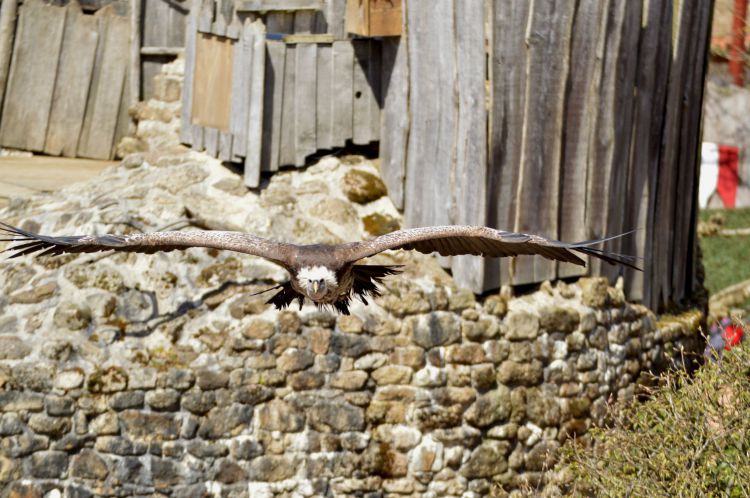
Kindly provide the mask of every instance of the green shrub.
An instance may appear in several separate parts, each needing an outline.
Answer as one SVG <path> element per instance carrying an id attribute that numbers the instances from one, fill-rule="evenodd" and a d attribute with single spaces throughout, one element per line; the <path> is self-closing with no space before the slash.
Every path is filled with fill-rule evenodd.
<path id="1" fill-rule="evenodd" d="M 561 464 L 565 470 L 567 492 L 575 496 L 750 496 L 750 349 L 746 346 L 725 353 L 721 362 L 710 364 L 700 369 L 692 378 L 682 371 L 665 374 L 661 386 L 653 391 L 647 402 L 636 402 L 618 411 L 610 428 L 593 429 L 590 433 L 592 445 L 568 444 L 563 451 Z"/>

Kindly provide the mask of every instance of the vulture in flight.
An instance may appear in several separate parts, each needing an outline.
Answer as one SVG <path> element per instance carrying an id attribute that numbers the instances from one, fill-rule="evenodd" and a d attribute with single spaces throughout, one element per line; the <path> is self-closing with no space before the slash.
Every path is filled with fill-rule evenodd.
<path id="1" fill-rule="evenodd" d="M 365 241 L 328 245 L 321 244 L 299 245 L 268 240 L 248 233 L 225 231 L 167 231 L 127 235 L 75 236 L 45 236 L 14 227 L 0 222 L 1 241 L 18 243 L 3 251 L 13 252 L 12 258 L 34 253 L 41 255 L 59 255 L 65 253 L 86 253 L 109 250 L 152 254 L 156 252 L 201 247 L 234 251 L 263 258 L 283 267 L 291 275 L 288 282 L 267 290 L 281 289 L 267 301 L 281 310 L 297 300 L 301 308 L 306 296 L 320 307 L 330 305 L 342 314 L 349 314 L 350 300 L 356 296 L 367 305 L 367 296 L 380 296 L 378 286 L 386 276 L 399 273 L 402 267 L 394 265 L 358 265 L 359 261 L 385 251 L 398 249 L 415 250 L 426 254 L 437 252 L 443 256 L 472 255 L 487 257 L 500 257 L 524 255 L 539 255 L 549 259 L 585 266 L 585 262 L 576 253 L 592 256 L 613 264 L 620 264 L 636 269 L 633 257 L 607 252 L 592 246 L 620 236 L 575 243 L 566 243 L 536 235 L 511 232 L 476 226 L 439 226 L 400 230 Z"/>

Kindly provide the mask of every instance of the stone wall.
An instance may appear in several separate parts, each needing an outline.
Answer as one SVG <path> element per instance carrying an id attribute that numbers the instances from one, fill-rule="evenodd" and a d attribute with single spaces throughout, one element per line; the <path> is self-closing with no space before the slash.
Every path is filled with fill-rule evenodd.
<path id="1" fill-rule="evenodd" d="M 23 361 L 31 347 L 4 335 L 0 431 L 4 456 L 0 459 L 0 479 L 16 491 L 36 496 L 57 488 L 71 496 L 164 494 L 174 496 L 487 496 L 495 484 L 509 490 L 528 482 L 535 486 L 544 481 L 543 472 L 555 463 L 556 451 L 569 436 L 584 434 L 591 424 L 604 418 L 610 399 L 632 397 L 635 381 L 643 372 L 662 365 L 672 349 L 692 342 L 688 327 L 668 323 L 659 328 L 653 315 L 644 307 L 625 303 L 621 292 L 599 279 L 584 279 L 575 285 L 560 284 L 514 300 L 497 295 L 478 304 L 468 292 L 389 293 L 379 300 L 383 316 L 336 316 L 311 310 L 281 312 L 272 320 L 255 316 L 260 306 L 242 295 L 228 300 L 229 311 L 241 326 L 209 335 L 210 363 L 177 351 L 164 351 L 163 359 L 146 350 L 128 369 L 111 360 L 93 369 L 76 361 L 76 353 L 61 343 L 43 344 L 44 361 Z"/>

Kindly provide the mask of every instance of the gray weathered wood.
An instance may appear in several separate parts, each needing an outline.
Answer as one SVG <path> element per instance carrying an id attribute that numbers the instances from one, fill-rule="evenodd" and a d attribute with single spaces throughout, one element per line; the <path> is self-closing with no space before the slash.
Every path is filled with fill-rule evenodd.
<path id="1" fill-rule="evenodd" d="M 523 143 L 518 191 L 519 208 L 516 212 L 515 231 L 534 232 L 552 238 L 558 238 L 559 185 L 564 94 L 569 65 L 570 42 L 574 4 L 568 0 L 532 3 L 527 39 L 528 45 L 526 103 Z M 523 284 L 556 278 L 556 263 L 542 258 L 533 258 L 531 262 L 519 262 L 514 283 Z"/>
<path id="2" fill-rule="evenodd" d="M 111 159 L 118 119 L 118 111 L 123 92 L 129 57 L 129 19 L 113 14 L 111 5 L 99 10 L 95 15 L 99 22 L 99 41 L 94 69 L 94 77 L 91 84 L 81 135 L 78 146 L 78 156 L 99 159 Z"/>
<path id="3" fill-rule="evenodd" d="M 188 18 L 188 23 L 186 29 L 185 54 L 185 69 L 182 93 L 182 104 L 180 130 L 180 140 L 184 143 L 189 144 L 193 144 L 192 115 L 192 103 L 193 79 L 195 68 L 195 52 L 197 32 L 197 26 L 200 9 L 200 0 L 192 0 L 191 13 Z"/>
<path id="4" fill-rule="evenodd" d="M 130 48 L 130 64 L 128 70 L 128 85 L 129 83 L 128 93 L 131 100 L 128 104 L 131 106 L 140 101 L 141 63 L 141 57 L 142 35 L 141 25 L 143 9 L 143 0 L 132 0 L 130 4 L 131 9 L 130 16 L 130 29 L 131 33 Z M 135 131 L 134 125 L 131 131 Z"/>
<path id="5" fill-rule="evenodd" d="M 408 104 L 409 90 L 408 84 L 407 43 L 405 39 L 394 37 L 383 39 L 383 78 L 381 87 L 383 92 L 383 113 L 380 150 L 381 168 L 383 179 L 388 189 L 389 196 L 398 209 L 403 209 L 404 203 L 404 188 L 406 153 L 406 147 L 410 125 Z"/>
<path id="6" fill-rule="evenodd" d="M 200 4 L 197 22 L 197 31 L 204 33 L 212 33 L 212 31 L 216 7 L 215 0 L 198 0 Z"/>
<path id="7" fill-rule="evenodd" d="M 346 0 L 327 0 L 325 14 L 327 26 L 327 32 L 333 35 L 338 40 L 346 39 L 345 18 Z"/>
<path id="8" fill-rule="evenodd" d="M 57 70 L 65 20 L 65 9 L 45 4 L 39 0 L 27 0 L 20 8 L 18 27 L 0 127 L 0 144 L 9 147 L 33 151 L 42 151 L 44 147 Z"/>
<path id="9" fill-rule="evenodd" d="M 279 153 L 282 131 L 281 132 L 282 113 L 286 52 L 286 47 L 283 42 L 273 41 L 266 41 L 267 56 L 265 66 L 263 120 L 263 128 L 261 156 L 262 170 L 267 171 L 277 171 L 279 166 Z"/>
<path id="10" fill-rule="evenodd" d="M 249 100 L 249 122 L 247 128 L 247 148 L 245 160 L 245 184 L 250 187 L 258 187 L 260 183 L 261 160 L 263 129 L 264 82 L 266 58 L 265 31 L 262 21 L 258 20 L 248 25 L 248 35 L 252 41 L 252 65 Z"/>
<path id="11" fill-rule="evenodd" d="M 213 128 L 207 127 L 203 127 L 203 132 L 205 152 L 210 156 L 217 157 L 219 150 L 219 130 Z"/>
<path id="12" fill-rule="evenodd" d="M 294 34 L 311 34 L 315 33 L 315 23 L 316 13 L 312 10 L 303 10 L 294 12 Z"/>
<path id="13" fill-rule="evenodd" d="M 451 221 L 456 224 L 487 225 L 487 127 L 484 20 L 485 16 L 484 2 L 468 2 L 455 10 L 456 61 L 457 82 L 456 86 L 458 110 L 456 129 L 455 164 L 451 177 L 454 211 Z M 486 263 L 484 259 L 470 256 L 452 257 L 453 276 L 459 284 L 478 293 L 484 292 L 484 276 Z"/>
<path id="14" fill-rule="evenodd" d="M 354 51 L 353 84 L 353 92 L 354 96 L 353 105 L 353 122 L 352 139 L 353 143 L 357 145 L 368 144 L 371 140 L 371 120 L 372 102 L 373 98 L 372 93 L 372 88 L 368 80 L 369 72 L 369 67 L 372 61 L 370 55 L 370 40 L 352 40 Z"/>
<path id="15" fill-rule="evenodd" d="M 279 160 L 278 159 L 279 166 L 295 165 L 297 156 L 296 149 L 296 107 L 295 103 L 296 99 L 295 95 L 296 85 L 296 51 L 299 47 L 296 45 L 288 45 L 286 48 L 284 71 L 281 109 L 282 109 L 280 129 Z"/>
<path id="16" fill-rule="evenodd" d="M 601 236 L 622 233 L 635 227 L 626 226 L 625 215 L 629 204 L 637 201 L 628 199 L 627 181 L 632 150 L 633 119 L 637 97 L 633 89 L 636 83 L 638 60 L 639 35 L 641 31 L 641 22 L 642 6 L 628 2 L 622 14 L 621 33 L 619 45 L 616 49 L 617 61 L 612 69 L 615 73 L 611 84 L 616 85 L 611 106 L 613 117 L 613 132 L 618 139 L 613 142 L 612 155 L 612 167 L 608 185 L 608 195 L 604 209 L 606 224 Z M 631 255 L 634 251 L 632 245 L 634 237 L 612 241 L 606 248 Z M 623 269 L 607 265 L 597 261 L 599 269 L 598 273 L 613 279 Z M 626 296 L 641 296 L 642 288 L 633 286 L 626 282 Z"/>
<path id="17" fill-rule="evenodd" d="M 368 70 L 368 76 L 367 74 L 369 93 L 369 115 L 370 119 L 369 126 L 370 129 L 369 134 L 371 142 L 380 140 L 381 119 L 382 97 L 381 85 L 382 81 L 382 43 L 373 39 L 370 43 Z"/>
<path id="18" fill-rule="evenodd" d="M 78 4 L 70 3 L 66 8 L 67 16 L 54 92 L 48 125 L 44 152 L 51 155 L 76 156 L 79 138 L 85 113 L 90 83 L 93 77 L 93 71 L 98 39 L 97 19 L 92 16 L 84 15 Z"/>
<path id="19" fill-rule="evenodd" d="M 601 39 L 605 36 L 606 24 L 604 24 L 606 3 L 599 0 L 583 0 L 579 3 L 574 20 L 571 45 L 569 78 L 567 86 L 563 133 L 564 146 L 562 159 L 560 184 L 559 239 L 567 241 L 582 241 L 588 238 L 585 221 L 586 211 L 586 186 L 587 174 L 590 167 L 589 152 L 597 101 L 599 94 L 599 84 L 601 76 L 601 58 L 597 56 L 597 48 Z M 558 277 L 582 276 L 587 272 L 586 268 L 561 262 L 558 266 Z"/>
<path id="20" fill-rule="evenodd" d="M 230 131 L 233 137 L 232 160 L 238 162 L 244 160 L 247 149 L 247 140 L 250 105 L 250 88 L 253 59 L 253 36 L 249 29 L 250 20 L 246 20 L 245 25 L 241 25 L 242 35 L 234 45 L 233 52 L 232 84 L 231 99 Z M 240 24 L 239 19 L 235 18 L 232 24 Z"/>
<path id="21" fill-rule="evenodd" d="M 323 8 L 323 0 L 236 0 L 236 11 L 276 11 L 274 10 L 286 11 L 306 9 L 311 10 L 319 10 Z"/>
<path id="22" fill-rule="evenodd" d="M 296 138 L 295 145 L 295 164 L 302 167 L 305 163 L 305 158 L 316 151 L 316 134 L 317 60 L 317 44 L 298 44 L 296 50 L 296 67 L 295 71 L 296 77 L 295 92 L 294 96 L 295 100 L 296 117 L 295 134 Z"/>
<path id="23" fill-rule="evenodd" d="M 529 15 L 529 2 L 511 4 L 502 0 L 494 0 L 493 13 L 491 92 L 491 107 L 490 164 L 488 178 L 490 192 L 488 222 L 490 226 L 510 231 L 514 227 L 517 208 L 517 193 L 520 169 L 527 79 L 526 69 L 528 56 L 525 41 L 525 33 Z M 503 257 L 499 262 L 499 267 L 488 263 L 484 286 L 491 288 L 511 283 L 517 260 Z"/>
<path id="24" fill-rule="evenodd" d="M 333 147 L 343 147 L 351 137 L 353 121 L 352 115 L 353 107 L 353 77 L 354 55 L 352 44 L 348 41 L 338 41 L 333 43 L 333 62 L 335 78 L 333 84 Z"/>
<path id="25" fill-rule="evenodd" d="M 13 42 L 16 24 L 17 2 L 13 1 L 4 1 L 0 3 L 0 109 L 2 109 L 2 105 L 4 98 L 12 54 Z"/>
<path id="26" fill-rule="evenodd" d="M 408 40 L 411 125 L 408 146 L 405 191 L 405 213 L 408 224 L 414 226 L 429 226 L 450 224 L 450 214 L 453 210 L 450 180 L 454 161 L 456 120 L 455 105 L 456 68 L 455 63 L 455 37 L 445 35 L 455 33 L 454 16 L 454 1 L 439 2 L 412 2 L 408 4 L 407 24 Z M 434 178 L 443 180 L 426 182 L 425 178 Z"/>
<path id="27" fill-rule="evenodd" d="M 317 62 L 317 67 L 316 126 L 316 146 L 318 150 L 332 149 L 333 141 L 333 82 L 336 76 L 333 72 L 333 49 L 332 45 L 318 45 Z"/>
<path id="28" fill-rule="evenodd" d="M 177 56 L 185 54 L 185 47 L 181 46 L 154 46 L 152 47 L 142 47 L 140 50 L 140 54 L 144 56 Z"/>
<path id="29" fill-rule="evenodd" d="M 278 33 L 289 34 L 294 33 L 294 13 L 290 12 L 276 12 L 270 11 L 266 16 L 266 29 L 268 33 Z"/>

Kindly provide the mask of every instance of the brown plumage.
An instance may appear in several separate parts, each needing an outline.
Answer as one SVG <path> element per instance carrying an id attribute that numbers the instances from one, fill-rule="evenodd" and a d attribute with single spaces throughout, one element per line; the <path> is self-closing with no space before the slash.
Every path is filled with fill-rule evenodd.
<path id="1" fill-rule="evenodd" d="M 365 241 L 333 245 L 300 245 L 278 242 L 239 232 L 217 231 L 173 231 L 126 235 L 80 236 L 45 236 L 17 228 L 0 222 L 0 231 L 12 236 L 0 240 L 19 243 L 5 250 L 13 253 L 12 258 L 29 254 L 46 255 L 57 255 L 65 253 L 86 253 L 109 250 L 144 253 L 201 247 L 234 251 L 264 258 L 285 268 L 290 273 L 290 281 L 280 286 L 281 290 L 268 301 L 280 309 L 297 300 L 301 306 L 306 296 L 320 306 L 329 305 L 348 315 L 351 298 L 357 296 L 367 304 L 367 296 L 379 296 L 378 285 L 387 276 L 401 272 L 400 267 L 355 264 L 360 260 L 390 249 L 416 250 L 426 254 L 437 252 L 443 256 L 464 255 L 468 254 L 487 257 L 500 257 L 524 255 L 539 255 L 549 259 L 581 265 L 586 264 L 576 253 L 598 258 L 612 264 L 619 264 L 638 269 L 633 263 L 634 258 L 607 252 L 591 247 L 610 239 L 601 239 L 575 243 L 566 243 L 535 235 L 503 231 L 485 227 L 467 226 L 428 227 L 400 230 Z"/>

